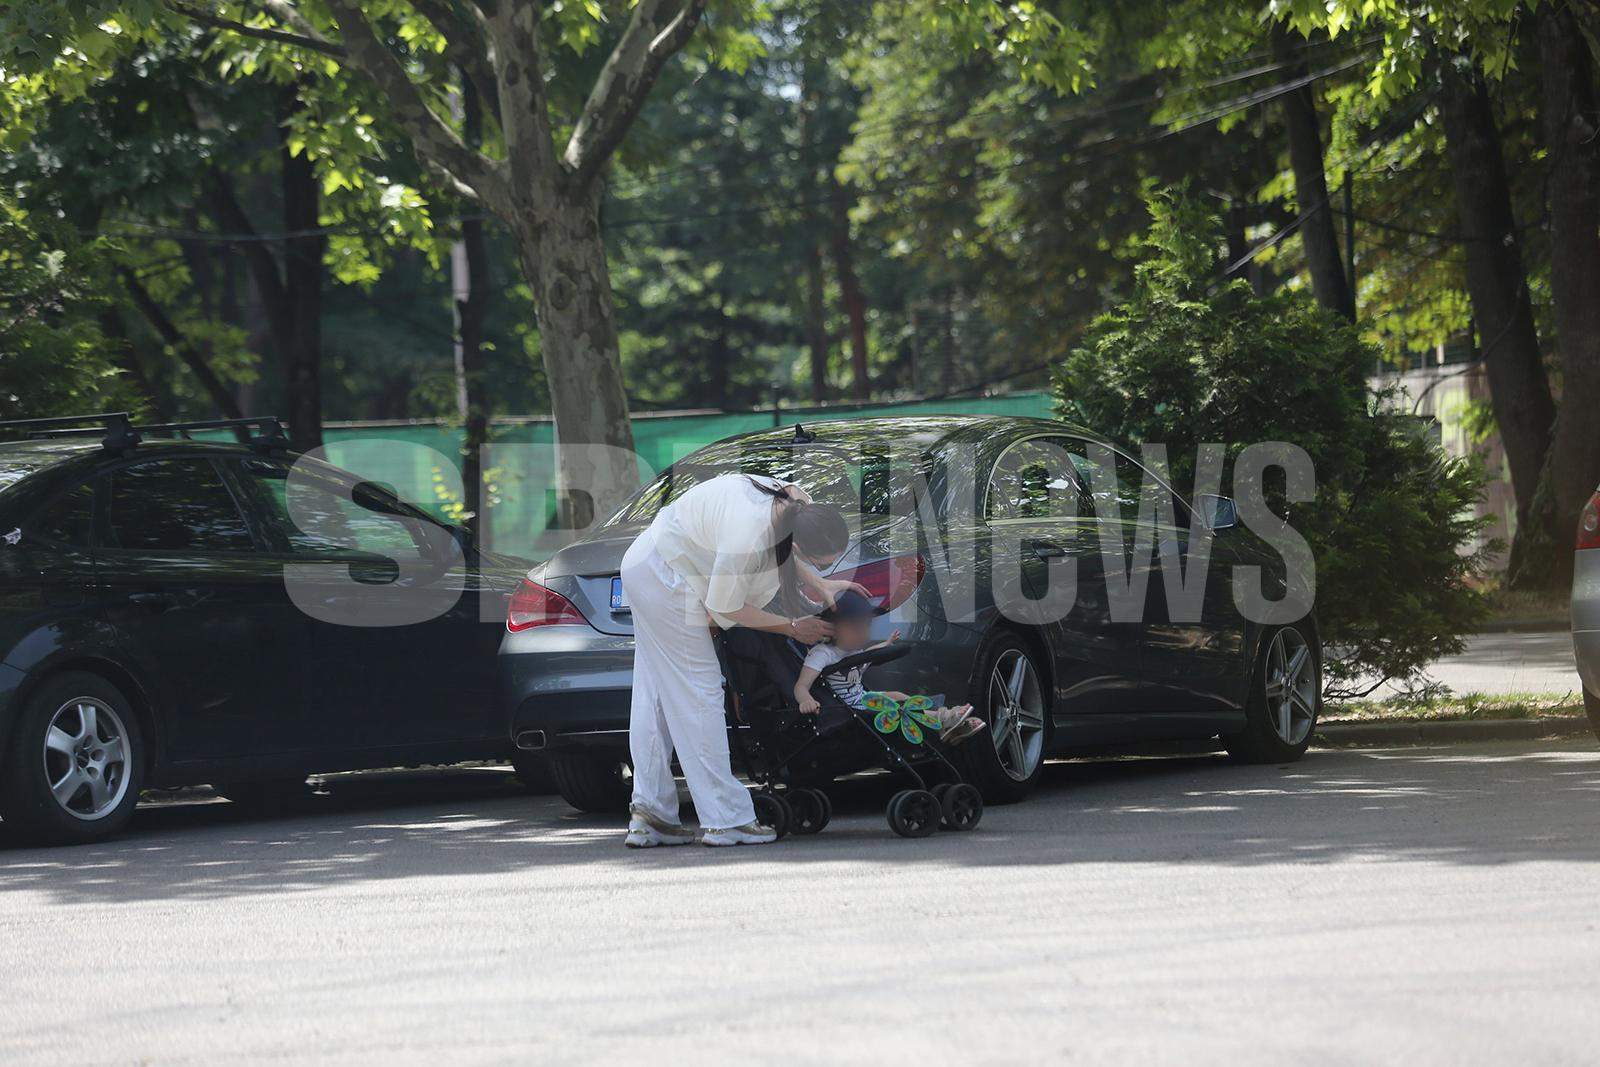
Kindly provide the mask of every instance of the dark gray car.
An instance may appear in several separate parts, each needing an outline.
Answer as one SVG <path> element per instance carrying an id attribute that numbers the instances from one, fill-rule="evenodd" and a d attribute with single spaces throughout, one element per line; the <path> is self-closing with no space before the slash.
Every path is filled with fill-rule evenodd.
<path id="1" fill-rule="evenodd" d="M 608 522 L 534 571 L 514 599 L 500 653 L 500 677 L 519 748 L 543 752 L 563 797 L 583 811 L 620 810 L 627 800 L 627 738 L 633 646 L 631 622 L 618 574 L 625 549 L 665 503 L 707 478 L 734 470 L 784 477 L 850 513 L 857 535 L 834 574 L 851 574 L 873 591 L 886 613 L 875 622 L 875 638 L 900 630 L 912 654 L 874 670 L 869 686 L 944 695 L 950 703 L 971 701 L 992 729 L 961 750 L 986 798 L 1001 802 L 1025 797 L 1049 754 L 1162 740 L 1215 738 L 1243 759 L 1292 760 L 1305 751 L 1320 709 L 1320 646 L 1312 619 L 1274 627 L 1247 622 L 1233 604 L 1231 575 L 1235 565 L 1260 565 L 1268 586 L 1282 586 L 1283 559 L 1237 523 L 1231 500 L 1207 497 L 1204 524 L 1193 523 L 1189 504 L 1110 441 L 1060 423 L 1023 418 L 908 416 L 782 428 L 728 439 L 692 453 L 647 484 Z M 1211 567 L 1198 612 L 1168 612 L 1158 549 L 1186 558 L 1189 539 L 1203 525 L 1210 538 Z M 1171 506 L 1141 519 L 1142 487 Z M 1143 600 L 1129 616 L 1125 591 L 1143 576 Z M 1115 465 L 1115 480 L 1090 476 Z"/>

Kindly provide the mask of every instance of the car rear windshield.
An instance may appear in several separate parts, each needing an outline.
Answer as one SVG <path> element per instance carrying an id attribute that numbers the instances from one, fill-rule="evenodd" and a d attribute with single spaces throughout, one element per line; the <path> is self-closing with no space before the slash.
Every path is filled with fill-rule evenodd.
<path id="1" fill-rule="evenodd" d="M 801 485 L 816 502 L 833 505 L 847 514 L 890 515 L 896 496 L 906 492 L 913 476 L 927 477 L 927 457 L 919 454 L 913 463 L 898 454 L 891 463 L 889 454 L 822 444 L 749 445 L 732 442 L 702 449 L 666 469 L 644 487 L 606 524 L 610 526 L 647 523 L 665 506 L 696 485 L 720 475 L 734 472 L 770 476 Z"/>
<path id="2" fill-rule="evenodd" d="M 42 451 L 30 449 L 26 451 L 14 451 L 0 448 L 0 493 L 29 476 L 64 460 L 68 455 L 53 451 Z"/>

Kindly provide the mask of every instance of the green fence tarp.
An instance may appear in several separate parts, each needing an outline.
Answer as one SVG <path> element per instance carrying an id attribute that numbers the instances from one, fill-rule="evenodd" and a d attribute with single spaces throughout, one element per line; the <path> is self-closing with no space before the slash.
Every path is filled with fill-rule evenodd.
<path id="1" fill-rule="evenodd" d="M 972 414 L 1050 417 L 1053 403 L 1049 393 L 1030 392 L 979 398 L 956 398 L 867 406 L 851 406 L 730 413 L 639 415 L 632 420 L 642 479 L 706 444 L 732 436 L 786 424 L 859 419 L 885 415 Z M 324 428 L 326 459 L 371 480 L 390 486 L 402 497 L 448 519 L 459 510 L 460 427 L 427 423 L 385 424 L 331 424 Z M 484 531 L 485 542 L 501 551 L 538 558 L 556 547 L 543 535 L 555 505 L 549 445 L 553 444 L 553 427 L 549 420 L 495 423 L 485 463 L 491 503 Z M 546 449 L 526 449 L 525 445 L 544 445 Z"/>

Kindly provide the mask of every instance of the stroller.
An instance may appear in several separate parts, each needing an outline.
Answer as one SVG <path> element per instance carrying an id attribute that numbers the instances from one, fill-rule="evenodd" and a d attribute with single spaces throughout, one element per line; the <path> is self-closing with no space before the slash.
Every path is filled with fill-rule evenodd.
<path id="1" fill-rule="evenodd" d="M 983 814 L 983 797 L 946 755 L 930 720 L 919 720 L 916 707 L 858 711 L 840 702 L 826 683 L 828 676 L 899 659 L 910 650 L 904 646 L 863 650 L 827 668 L 812 687 L 821 709 L 814 715 L 802 714 L 794 704 L 793 691 L 803 665 L 804 649 L 783 636 L 735 627 L 717 635 L 716 644 L 722 663 L 731 743 L 746 773 L 758 786 L 754 799 L 758 821 L 773 827 L 779 835 L 819 833 L 831 819 L 832 803 L 820 787 L 840 776 L 875 766 L 907 776 L 915 785 L 895 793 L 885 808 L 890 829 L 902 837 L 928 837 L 941 828 L 960 831 L 975 829 Z M 938 769 L 940 781 L 930 787 L 928 771 Z"/>

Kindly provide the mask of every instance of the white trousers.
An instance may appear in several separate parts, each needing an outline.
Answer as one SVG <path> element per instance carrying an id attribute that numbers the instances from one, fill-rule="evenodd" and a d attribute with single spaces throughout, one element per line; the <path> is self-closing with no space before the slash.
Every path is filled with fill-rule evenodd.
<path id="1" fill-rule="evenodd" d="M 678 793 L 670 764 L 675 748 L 702 827 L 720 829 L 744 825 L 756 819 L 750 791 L 732 774 L 726 728 L 721 668 L 712 643 L 705 607 L 691 587 L 661 559 L 655 548 L 654 528 L 645 531 L 626 552 L 620 573 L 631 608 L 636 643 L 630 721 L 630 747 L 633 765 L 633 805 L 663 820 L 678 822 Z"/>

